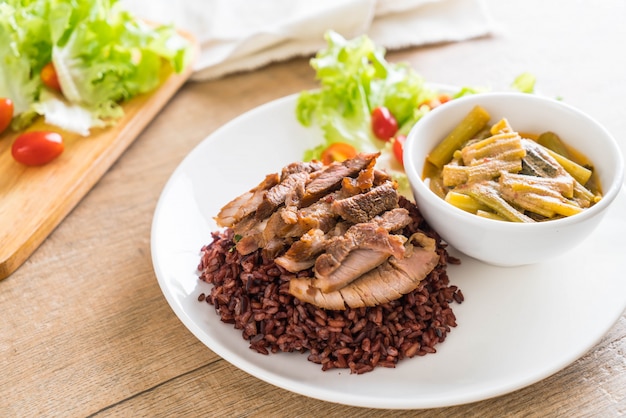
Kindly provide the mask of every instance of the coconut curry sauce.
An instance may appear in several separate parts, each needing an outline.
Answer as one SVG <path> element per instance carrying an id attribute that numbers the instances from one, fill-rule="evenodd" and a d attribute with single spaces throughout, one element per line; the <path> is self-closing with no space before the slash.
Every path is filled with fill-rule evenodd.
<path id="1" fill-rule="evenodd" d="M 537 222 L 575 215 L 592 206 L 601 199 L 601 188 L 592 164 L 584 155 L 568 146 L 554 132 L 536 133 L 519 133 L 513 129 L 505 117 L 492 125 L 488 124 L 490 118 L 488 112 L 477 105 L 428 156 L 424 167 L 423 178 L 427 180 L 432 191 L 452 205 L 479 216 L 500 220 L 518 222 Z"/>

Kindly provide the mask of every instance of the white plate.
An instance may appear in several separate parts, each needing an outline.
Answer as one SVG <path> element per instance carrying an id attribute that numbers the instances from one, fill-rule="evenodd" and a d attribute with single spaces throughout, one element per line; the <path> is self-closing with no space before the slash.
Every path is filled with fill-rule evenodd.
<path id="1" fill-rule="evenodd" d="M 613 207 L 595 233 L 581 245 L 565 255 L 547 263 L 517 268 L 497 268 L 461 256 L 462 266 L 449 266 L 450 283 L 460 286 L 466 302 L 452 305 L 458 323 L 434 354 L 401 361 L 395 369 L 378 368 L 364 375 L 351 375 L 348 370 L 321 371 L 320 366 L 307 361 L 306 355 L 278 353 L 267 356 L 256 353 L 232 326 L 221 322 L 210 304 L 197 302 L 198 294 L 209 291 L 210 286 L 199 281 L 196 270 L 201 247 L 211 241 L 211 232 L 217 229 L 212 218 L 225 203 L 254 186 L 268 173 L 276 172 L 288 163 L 300 160 L 305 149 L 319 142 L 319 132 L 299 126 L 294 113 L 296 96 L 290 96 L 261 106 L 235 119 L 215 132 L 195 148 L 174 172 L 163 191 L 154 215 L 151 240 L 153 264 L 159 284 L 170 306 L 186 327 L 211 350 L 240 369 L 271 384 L 313 398 L 350 405 L 375 408 L 426 408 L 448 406 L 481 400 L 510 392 L 546 378 L 579 358 L 597 343 L 618 319 L 626 307 L 625 252 L 626 218 L 619 215 L 626 212 L 626 191 L 622 190 Z"/>

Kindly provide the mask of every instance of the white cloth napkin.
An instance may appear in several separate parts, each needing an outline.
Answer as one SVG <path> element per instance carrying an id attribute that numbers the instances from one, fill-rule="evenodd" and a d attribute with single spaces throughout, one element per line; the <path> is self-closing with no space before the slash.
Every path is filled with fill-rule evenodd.
<path id="1" fill-rule="evenodd" d="M 193 34 L 199 42 L 200 54 L 192 75 L 193 80 L 215 79 L 230 73 L 255 69 L 272 62 L 283 60 L 296 56 L 307 56 L 313 54 L 325 45 L 324 34 L 330 28 L 348 39 L 365 33 L 379 45 L 391 50 L 405 47 L 464 40 L 489 34 L 493 29 L 492 22 L 482 0 L 177 0 L 122 0 L 120 5 L 140 17 L 156 22 L 174 25 Z"/>

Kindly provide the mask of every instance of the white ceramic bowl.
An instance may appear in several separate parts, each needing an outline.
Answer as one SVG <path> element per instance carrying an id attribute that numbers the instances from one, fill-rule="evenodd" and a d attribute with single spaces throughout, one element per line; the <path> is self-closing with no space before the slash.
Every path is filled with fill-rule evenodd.
<path id="1" fill-rule="evenodd" d="M 448 244 L 469 256 L 490 264 L 502 266 L 515 266 L 540 262 L 558 256 L 582 242 L 597 226 L 622 187 L 624 175 L 624 162 L 618 144 L 608 131 L 588 115 L 562 102 L 535 95 L 520 93 L 483 93 L 457 99 L 435 109 L 420 120 L 408 135 L 404 151 L 404 165 L 416 201 L 424 217 Z M 503 117 L 507 118 L 514 130 L 539 133 L 549 130 L 555 132 L 567 144 L 584 154 L 593 163 L 600 180 L 604 199 L 582 213 L 566 218 L 534 223 L 518 223 L 493 220 L 480 217 L 457 208 L 446 202 L 431 191 L 422 178 L 425 160 L 430 151 L 456 126 L 475 105 L 481 105 L 490 113 L 492 124 Z"/>

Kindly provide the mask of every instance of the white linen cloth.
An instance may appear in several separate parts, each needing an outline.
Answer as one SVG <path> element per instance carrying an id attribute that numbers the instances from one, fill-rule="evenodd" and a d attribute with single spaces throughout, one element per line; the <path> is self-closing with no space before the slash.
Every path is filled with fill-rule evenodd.
<path id="1" fill-rule="evenodd" d="M 193 34 L 199 42 L 200 55 L 194 67 L 193 80 L 215 79 L 230 73 L 255 69 L 272 62 L 283 60 L 296 56 L 308 56 L 325 46 L 324 33 L 331 28 L 348 39 L 365 33 L 377 44 L 390 50 L 413 46 L 464 40 L 489 34 L 494 28 L 482 0 L 175 0 L 121 0 L 120 5 L 139 17 L 161 23 L 174 25 Z"/>

